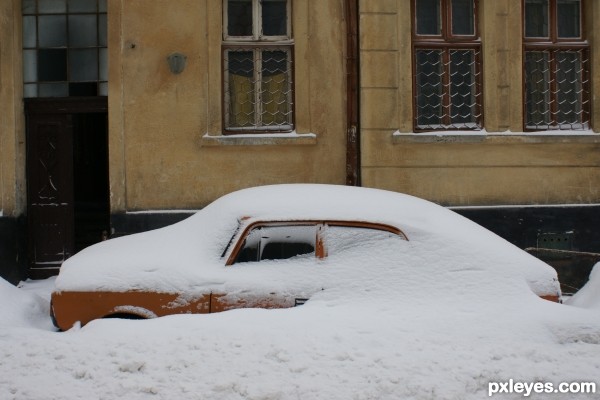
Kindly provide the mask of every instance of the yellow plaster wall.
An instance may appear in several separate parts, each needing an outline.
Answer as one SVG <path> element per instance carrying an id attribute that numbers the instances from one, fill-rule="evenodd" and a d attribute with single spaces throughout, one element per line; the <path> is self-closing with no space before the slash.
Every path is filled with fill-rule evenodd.
<path id="1" fill-rule="evenodd" d="M 600 138 L 596 136 L 557 136 L 535 137 L 521 135 L 523 114 L 522 95 L 521 0 L 479 0 L 479 11 L 484 65 L 484 124 L 488 135 L 478 137 L 450 136 L 442 137 L 412 133 L 411 12 L 409 0 L 361 0 L 361 111 L 362 181 L 364 186 L 377 187 L 411 194 L 447 205 L 600 203 Z M 600 41 L 595 38 L 592 21 L 600 21 L 600 3 L 588 1 L 586 13 L 589 40 L 592 47 L 593 65 L 599 65 Z M 600 71 L 593 67 L 593 97 L 600 95 Z M 600 106 L 594 101 L 592 126 L 598 131 Z M 394 131 L 406 134 L 394 137 Z"/>
<path id="2" fill-rule="evenodd" d="M 314 133 L 317 140 L 280 143 L 276 140 L 258 145 L 207 144 L 204 135 L 221 136 L 221 81 L 222 1 L 172 0 L 109 0 L 109 104 L 111 207 L 113 212 L 128 210 L 176 208 L 200 208 L 221 195 L 243 187 L 265 184 L 299 182 L 343 183 L 345 179 L 345 75 L 343 70 L 345 42 L 342 1 L 293 1 L 293 24 L 295 47 L 296 109 L 296 133 Z M 187 56 L 187 66 L 181 74 L 175 75 L 168 70 L 166 58 L 171 52 L 181 52 Z"/>
<path id="3" fill-rule="evenodd" d="M 0 68 L 0 209 L 5 216 L 17 216 L 25 212 L 25 152 L 24 129 L 24 117 L 22 103 L 22 72 L 21 49 L 21 0 L 8 0 L 0 2 L 0 64 L 3 68 Z"/>

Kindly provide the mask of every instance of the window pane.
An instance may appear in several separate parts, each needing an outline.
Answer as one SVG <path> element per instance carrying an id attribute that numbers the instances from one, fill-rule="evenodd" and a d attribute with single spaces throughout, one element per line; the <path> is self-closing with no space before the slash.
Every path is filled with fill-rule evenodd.
<path id="1" fill-rule="evenodd" d="M 473 124 L 477 123 L 477 106 L 476 95 L 477 91 L 476 82 L 476 66 L 475 52 L 471 50 L 456 50 L 450 52 L 450 119 L 452 124 Z"/>
<path id="2" fill-rule="evenodd" d="M 66 16 L 62 15 L 60 16 L 41 16 L 38 18 L 39 24 L 39 47 L 67 47 L 67 35 Z"/>
<path id="3" fill-rule="evenodd" d="M 96 15 L 70 15 L 68 20 L 69 22 L 69 47 L 90 47 L 97 46 L 97 36 Z"/>
<path id="4" fill-rule="evenodd" d="M 262 34 L 265 36 L 287 36 L 287 0 L 261 0 L 262 8 Z"/>
<path id="5" fill-rule="evenodd" d="M 582 111 L 583 79 L 581 55 L 578 51 L 560 51 L 556 53 L 557 73 L 557 101 L 558 105 L 557 122 L 560 125 L 581 123 L 583 118 Z"/>
<path id="6" fill-rule="evenodd" d="M 25 14 L 34 14 L 36 11 L 35 0 L 23 0 L 22 3 L 22 13 Z"/>
<path id="7" fill-rule="evenodd" d="M 107 15 L 105 14 L 100 14 L 98 17 L 98 34 L 99 36 L 98 41 L 98 45 L 101 46 L 106 47 L 107 45 Z"/>
<path id="8" fill-rule="evenodd" d="M 38 95 L 38 91 L 37 84 L 25 84 L 24 87 L 24 97 L 26 98 L 30 98 L 37 97 Z"/>
<path id="9" fill-rule="evenodd" d="M 38 0 L 38 8 L 40 14 L 49 13 L 47 14 L 54 13 L 66 13 L 66 0 Z"/>
<path id="10" fill-rule="evenodd" d="M 69 61 L 70 81 L 98 81 L 98 54 L 96 49 L 89 49 L 87 50 L 69 50 Z"/>
<path id="11" fill-rule="evenodd" d="M 438 127 L 442 122 L 443 109 L 442 106 L 442 52 L 439 50 L 417 50 L 416 55 L 416 85 L 417 125 L 420 127 Z"/>
<path id="12" fill-rule="evenodd" d="M 23 66 L 24 82 L 37 82 L 37 50 L 23 50 Z"/>
<path id="13" fill-rule="evenodd" d="M 253 18 L 252 7 L 252 0 L 228 0 L 228 15 L 227 13 L 228 26 L 227 31 L 229 36 L 253 36 L 252 23 Z"/>
<path id="14" fill-rule="evenodd" d="M 46 84 L 39 84 L 39 97 L 68 97 L 68 83 L 48 83 Z"/>
<path id="15" fill-rule="evenodd" d="M 291 125 L 291 91 L 288 55 L 287 51 L 262 51 L 262 79 L 261 83 L 262 121 L 262 126 L 276 126 Z"/>
<path id="16" fill-rule="evenodd" d="M 581 36 L 580 31 L 580 0 L 558 0 L 557 3 L 558 33 L 558 37 L 565 38 L 576 38 Z"/>
<path id="17" fill-rule="evenodd" d="M 417 25 L 416 33 L 422 35 L 441 35 L 441 19 L 440 0 L 418 0 L 416 3 L 416 27 Z"/>
<path id="18" fill-rule="evenodd" d="M 98 7 L 98 11 L 106 13 L 107 11 L 107 1 L 105 0 L 99 0 Z"/>
<path id="19" fill-rule="evenodd" d="M 69 96 L 96 96 L 98 93 L 97 82 L 77 82 L 73 83 L 69 83 Z"/>
<path id="20" fill-rule="evenodd" d="M 32 16 L 24 16 L 23 19 L 23 48 L 32 48 L 36 47 L 36 35 L 37 31 L 36 22 L 36 17 Z"/>
<path id="21" fill-rule="evenodd" d="M 455 35 L 475 35 L 474 26 L 474 0 L 452 0 L 452 33 Z"/>
<path id="22" fill-rule="evenodd" d="M 102 48 L 100 49 L 99 50 L 99 80 L 102 81 L 108 81 L 108 52 L 106 48 Z"/>
<path id="23" fill-rule="evenodd" d="M 103 96 L 108 96 L 108 83 L 104 82 L 100 83 L 99 84 L 99 90 L 98 95 Z"/>
<path id="24" fill-rule="evenodd" d="M 96 0 L 68 0 L 69 13 L 90 12 L 94 13 L 97 10 L 96 5 Z"/>
<path id="25" fill-rule="evenodd" d="M 548 28 L 548 20 L 549 16 L 548 7 L 548 0 L 526 0 L 525 7 L 525 33 L 526 37 L 549 37 Z"/>
<path id="26" fill-rule="evenodd" d="M 255 93 L 254 64 L 254 55 L 253 51 L 228 50 L 226 53 L 227 77 L 227 86 L 226 90 L 228 114 L 227 127 L 252 127 L 256 125 L 255 102 L 256 104 Z"/>
<path id="27" fill-rule="evenodd" d="M 526 91 L 526 125 L 530 128 L 547 128 L 550 123 L 550 56 L 548 52 L 534 51 L 529 51 L 525 53 L 525 69 Z"/>
<path id="28" fill-rule="evenodd" d="M 67 81 L 67 49 L 40 49 L 38 52 L 38 80 L 42 82 L 47 81 Z"/>

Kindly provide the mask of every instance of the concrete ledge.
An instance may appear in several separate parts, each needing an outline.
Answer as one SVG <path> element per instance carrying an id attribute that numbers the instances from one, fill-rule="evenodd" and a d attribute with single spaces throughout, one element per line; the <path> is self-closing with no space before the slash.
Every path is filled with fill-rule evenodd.
<path id="1" fill-rule="evenodd" d="M 454 133 L 450 132 L 436 133 L 401 133 L 395 132 L 392 136 L 392 144 L 412 144 L 453 143 L 466 144 L 470 143 L 487 144 L 554 144 L 558 143 L 573 144 L 600 144 L 600 134 L 588 133 L 571 133 L 567 134 L 563 133 L 524 133 L 520 134 L 510 133 L 482 133 L 478 132 L 464 133 Z"/>
<path id="2" fill-rule="evenodd" d="M 201 139 L 201 147 L 234 146 L 254 146 L 277 145 L 317 145 L 317 137 L 314 133 L 300 134 L 293 132 L 286 134 L 251 134 L 229 135 L 204 135 Z"/>

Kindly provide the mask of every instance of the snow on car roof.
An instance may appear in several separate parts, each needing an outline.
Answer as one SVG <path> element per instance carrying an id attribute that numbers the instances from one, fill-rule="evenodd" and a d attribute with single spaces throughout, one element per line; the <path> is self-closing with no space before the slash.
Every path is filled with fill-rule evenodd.
<path id="1" fill-rule="evenodd" d="M 384 270 L 377 267 L 393 264 L 397 266 L 393 274 L 430 277 L 436 282 L 441 275 L 448 283 L 435 289 L 452 291 L 454 286 L 473 278 L 482 285 L 489 279 L 500 282 L 506 276 L 521 279 L 504 285 L 504 291 L 526 281 L 537 294 L 555 293 L 557 289 L 556 274 L 550 267 L 481 227 L 455 213 L 433 203 L 407 195 L 382 190 L 331 185 L 307 184 L 292 184 L 259 187 L 241 190 L 222 197 L 184 221 L 161 229 L 109 240 L 87 248 L 64 263 L 56 283 L 57 290 L 85 291 L 90 290 L 122 291 L 129 290 L 159 291 L 168 293 L 247 290 L 272 285 L 282 288 L 293 280 L 295 285 L 339 283 L 336 274 L 359 280 L 376 282 Z M 376 222 L 396 226 L 408 236 L 410 243 L 394 250 L 383 248 L 386 244 L 371 243 L 362 253 L 367 258 L 355 257 L 338 261 L 344 268 L 329 267 L 330 276 L 324 277 L 322 270 L 311 272 L 314 262 L 303 267 L 288 267 L 293 263 L 279 262 L 276 268 L 270 263 L 258 263 L 250 268 L 241 268 L 233 275 L 230 267 L 224 267 L 223 252 L 245 217 L 268 220 L 326 219 Z M 459 276 L 468 270 L 485 272 L 483 281 L 474 273 L 465 278 Z M 448 271 L 462 271 L 446 276 Z M 365 269 L 365 264 L 376 265 Z M 315 281 L 324 278 L 325 283 Z"/>

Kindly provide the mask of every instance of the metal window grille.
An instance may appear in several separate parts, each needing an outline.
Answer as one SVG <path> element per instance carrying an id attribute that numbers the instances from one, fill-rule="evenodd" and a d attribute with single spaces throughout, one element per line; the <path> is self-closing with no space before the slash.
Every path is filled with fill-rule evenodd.
<path id="1" fill-rule="evenodd" d="M 525 51 L 526 128 L 532 130 L 542 130 L 561 129 L 580 130 L 587 129 L 589 125 L 590 103 L 589 58 L 587 49 L 545 49 Z"/>
<path id="2" fill-rule="evenodd" d="M 273 46 L 263 45 L 261 46 L 240 46 L 224 48 L 224 81 L 225 129 L 229 132 L 254 132 L 258 131 L 279 132 L 290 132 L 293 128 L 293 99 L 292 46 Z"/>
<path id="3" fill-rule="evenodd" d="M 428 49 L 415 49 L 416 70 L 415 79 L 416 129 L 421 130 L 455 129 L 481 129 L 482 113 L 481 69 L 480 60 L 480 49 L 439 49 L 432 48 Z"/>

